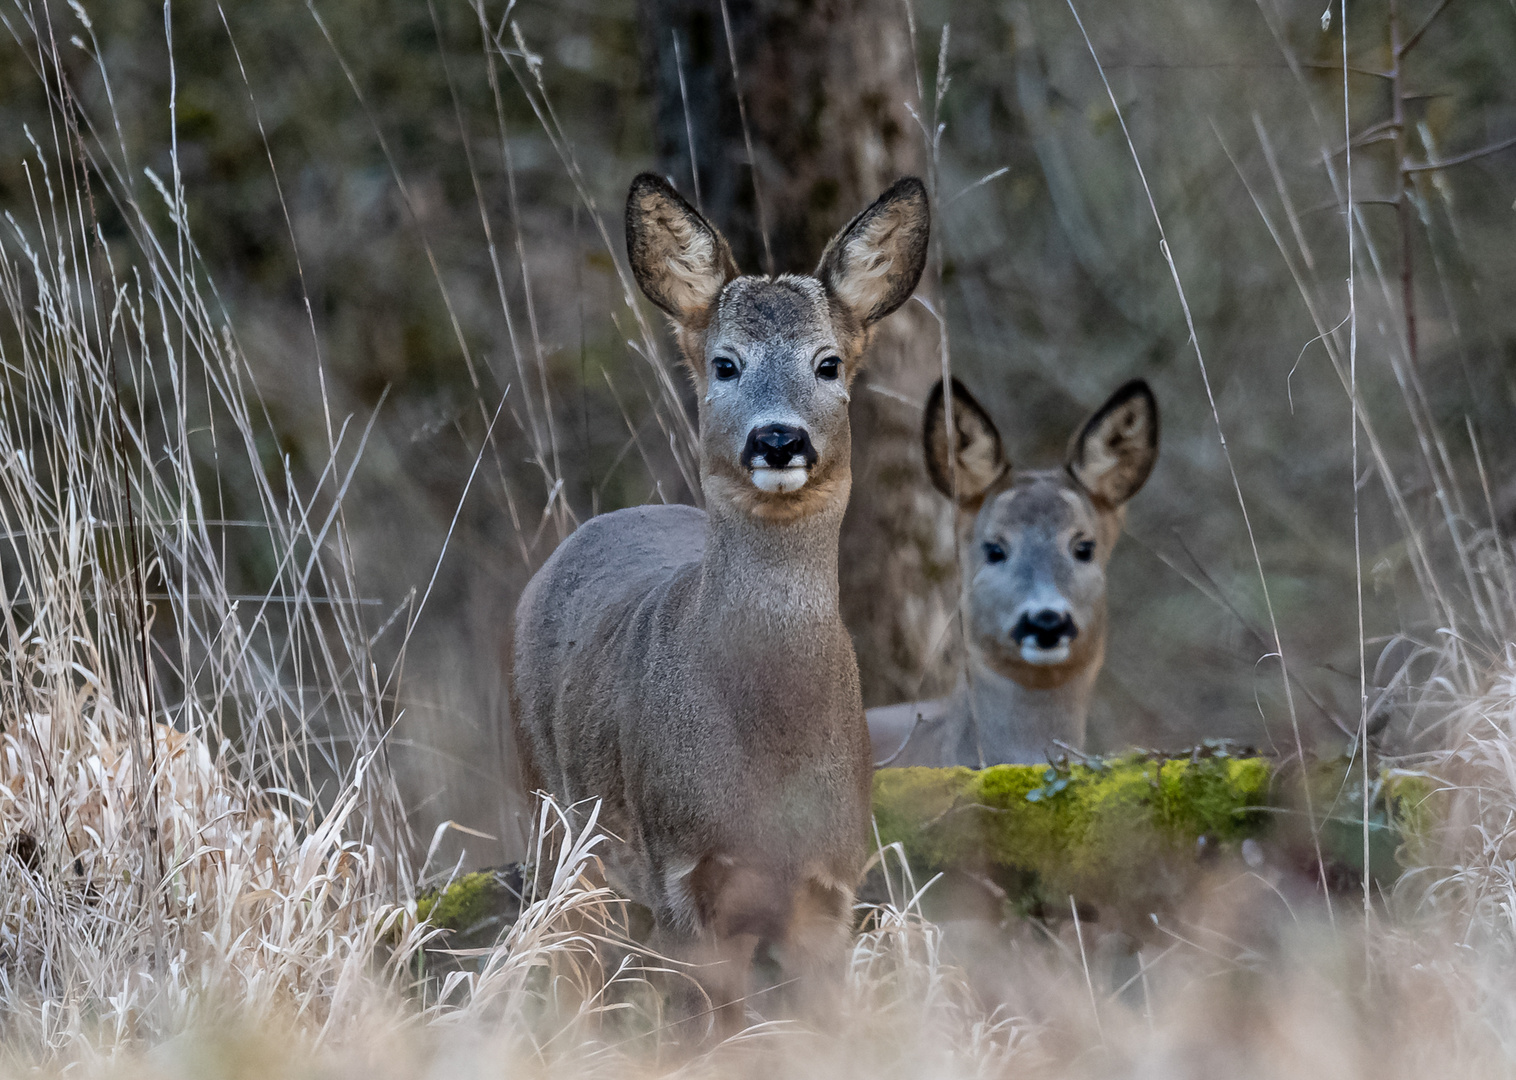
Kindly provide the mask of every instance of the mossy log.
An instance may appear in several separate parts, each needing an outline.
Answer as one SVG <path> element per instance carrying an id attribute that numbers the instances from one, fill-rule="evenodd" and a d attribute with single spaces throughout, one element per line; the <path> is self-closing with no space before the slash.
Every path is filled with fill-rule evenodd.
<path id="1" fill-rule="evenodd" d="M 1282 770 L 1268 758 L 1230 754 L 1224 747 L 1203 747 L 1182 756 L 1138 754 L 1047 765 L 1000 765 L 977 771 L 964 768 L 879 769 L 874 778 L 873 803 L 880 842 L 902 850 L 919 884 L 934 872 L 966 875 L 1003 892 L 1012 907 L 1028 913 L 1068 911 L 1069 897 L 1099 908 L 1112 906 L 1140 917 L 1180 900 L 1205 866 L 1239 852 L 1255 864 L 1265 860 L 1326 878 L 1330 886 L 1357 889 L 1363 870 L 1361 776 L 1346 760 L 1314 762 L 1309 771 L 1312 798 L 1308 811 L 1298 769 Z M 1371 788 L 1369 871 L 1381 888 L 1394 880 L 1436 821 L 1434 784 L 1424 777 L 1388 769 Z"/>
<path id="2" fill-rule="evenodd" d="M 1307 814 L 1299 769 L 1283 770 L 1268 758 L 1233 752 L 1217 743 L 1180 755 L 1133 754 L 1044 765 L 1000 765 L 977 771 L 966 768 L 890 768 L 876 771 L 872 795 L 879 841 L 903 852 L 919 885 L 937 871 L 972 879 L 1002 894 L 1012 908 L 1030 914 L 1067 912 L 1069 901 L 1141 914 L 1174 904 L 1191 888 L 1201 867 L 1239 853 L 1250 839 L 1276 863 L 1300 865 L 1304 873 L 1326 873 L 1329 885 L 1357 889 L 1362 873 L 1361 775 L 1345 760 L 1317 761 L 1309 769 L 1312 804 Z M 1415 861 L 1439 817 L 1436 784 L 1426 776 L 1386 769 L 1370 790 L 1370 870 L 1381 888 L 1392 882 L 1406 863 Z M 527 889 L 522 866 L 471 873 L 417 900 L 417 916 L 449 931 L 447 945 L 454 948 L 487 944 L 516 918 Z M 1314 860 L 1318 839 L 1323 862 Z"/>
<path id="3" fill-rule="evenodd" d="M 991 872 L 1008 870 L 1035 876 L 1046 889 L 1057 894 L 1091 895 L 1122 885 L 1121 879 L 1176 853 L 1193 851 L 1202 836 L 1220 843 L 1238 842 L 1263 831 L 1270 777 L 1269 765 L 1259 758 L 1164 761 L 1134 758 L 1064 767 L 1001 764 L 978 772 L 967 768 L 907 768 L 879 770 L 874 783 L 875 818 L 883 844 L 899 843 L 913 867 L 928 871 L 957 868 Z"/>
<path id="4" fill-rule="evenodd" d="M 419 896 L 416 902 L 417 918 L 447 931 L 444 944 L 451 949 L 488 947 L 519 917 L 523 904 L 525 873 L 522 864 L 509 864 L 502 867 L 465 874 L 455 879 L 444 888 L 431 890 Z"/>

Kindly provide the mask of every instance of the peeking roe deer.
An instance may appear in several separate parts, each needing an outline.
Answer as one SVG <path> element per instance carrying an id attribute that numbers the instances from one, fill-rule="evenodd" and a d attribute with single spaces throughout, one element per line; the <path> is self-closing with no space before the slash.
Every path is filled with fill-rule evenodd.
<path id="1" fill-rule="evenodd" d="M 867 715 L 876 764 L 885 765 L 983 765 L 1042 761 L 1061 744 L 1082 748 L 1090 696 L 1104 657 L 1107 626 L 1105 570 L 1124 519 L 1126 502 L 1144 485 L 1157 456 L 1159 426 L 1156 399 L 1141 379 L 1125 384 L 1087 420 L 1071 442 L 1063 470 L 1012 471 L 994 423 L 956 378 L 952 385 L 955 450 L 950 456 L 942 382 L 931 393 L 924 416 L 925 459 L 936 487 L 957 503 L 963 616 L 968 678 L 951 697 L 870 709 Z"/>
<path id="2" fill-rule="evenodd" d="M 725 239 L 664 180 L 644 173 L 630 186 L 626 226 L 630 263 L 643 293 L 669 316 L 699 396 L 699 472 L 707 511 L 679 505 L 628 508 L 592 519 L 565 541 L 528 584 L 516 613 L 512 692 L 517 741 L 529 789 L 545 789 L 566 805 L 601 799 L 608 879 L 653 911 L 657 946 L 691 962 L 724 1030 L 738 1026 L 755 955 L 810 999 L 845 962 L 853 891 L 865 863 L 872 764 L 854 651 L 838 612 L 838 536 L 850 491 L 849 387 L 860 369 L 872 326 L 910 298 L 924 265 L 928 233 L 926 190 L 914 177 L 898 181 L 829 243 L 814 275 L 740 276 Z"/>

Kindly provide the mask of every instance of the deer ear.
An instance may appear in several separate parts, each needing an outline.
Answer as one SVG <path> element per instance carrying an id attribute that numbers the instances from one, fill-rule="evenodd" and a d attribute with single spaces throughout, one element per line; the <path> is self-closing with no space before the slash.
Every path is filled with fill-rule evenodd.
<path id="1" fill-rule="evenodd" d="M 700 329 L 708 322 L 712 307 L 724 286 L 739 274 L 727 240 L 665 180 L 648 172 L 636 176 L 629 190 L 626 212 L 627 249 L 633 273 L 644 294 L 683 328 Z"/>
<path id="2" fill-rule="evenodd" d="M 925 409 L 923 434 L 926 464 L 931 478 L 938 489 L 961 506 L 969 509 L 981 502 L 988 491 L 1009 469 L 1000 436 L 990 417 L 958 380 L 952 379 L 952 400 L 955 449 L 949 451 L 944 384 L 939 380 L 932 390 Z"/>
<path id="3" fill-rule="evenodd" d="M 1155 397 L 1145 381 L 1138 379 L 1121 386 L 1089 419 L 1071 443 L 1066 467 L 1077 482 L 1096 500 L 1112 508 L 1122 505 L 1144 485 L 1156 460 L 1159 437 L 1159 415 Z"/>
<path id="4" fill-rule="evenodd" d="M 902 305 L 915 289 L 926 262 L 930 215 L 925 187 L 917 177 L 906 177 L 899 180 L 833 238 L 825 249 L 815 274 L 833 297 L 846 306 L 864 327 L 879 321 Z"/>

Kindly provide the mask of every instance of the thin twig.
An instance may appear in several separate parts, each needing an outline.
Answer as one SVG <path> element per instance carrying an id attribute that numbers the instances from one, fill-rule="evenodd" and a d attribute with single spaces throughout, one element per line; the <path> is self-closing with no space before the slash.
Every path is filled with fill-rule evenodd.
<path id="1" fill-rule="evenodd" d="M 1357 381 L 1357 342 L 1358 338 L 1354 233 L 1352 140 L 1349 136 L 1345 153 L 1345 174 L 1348 212 L 1346 224 L 1348 268 L 1349 370 L 1349 394 L 1351 406 L 1351 477 L 1353 520 L 1357 653 L 1360 697 L 1358 743 L 1362 755 L 1363 791 L 1362 816 L 1364 820 L 1362 839 L 1365 920 L 1370 914 L 1368 800 L 1369 748 L 1368 744 L 1367 677 L 1362 564 L 1360 488 L 1357 480 L 1359 468 L 1359 401 Z M 1398 95 L 1400 54 L 1396 49 L 1394 59 L 1396 74 L 1394 81 L 1397 141 L 1404 136 L 1399 110 L 1403 105 Z M 1347 0 L 1340 0 L 1342 57 L 1346 68 L 1348 49 Z M 1343 76 L 1344 131 L 1351 133 L 1349 81 Z M 1394 25 L 1395 0 L 1391 0 L 1391 18 Z M 1409 261 L 1404 264 L 1409 275 Z M 1412 315 L 1406 310 L 1408 322 Z"/>
<path id="2" fill-rule="evenodd" d="M 736 49 L 727 0 L 719 0 L 733 80 L 733 84 L 754 192 L 755 205 L 764 253 L 765 273 L 772 277 L 776 272 L 776 266 L 770 242 L 769 226 L 759 178 L 758 162 L 755 152 L 742 89 Z"/>
<path id="3" fill-rule="evenodd" d="M 697 211 L 704 215 L 704 211 L 695 139 L 678 30 L 672 28 L 671 35 L 675 58 L 676 70 L 684 116 L 692 182 Z"/>

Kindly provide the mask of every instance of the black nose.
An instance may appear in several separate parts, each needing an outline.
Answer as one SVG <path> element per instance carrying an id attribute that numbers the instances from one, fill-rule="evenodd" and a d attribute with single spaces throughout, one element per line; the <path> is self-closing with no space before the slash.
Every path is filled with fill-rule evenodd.
<path id="1" fill-rule="evenodd" d="M 1048 608 L 1029 614 L 1023 612 L 1012 632 L 1013 638 L 1019 646 L 1026 638 L 1035 636 L 1038 646 L 1045 649 L 1056 648 L 1064 638 L 1071 640 L 1077 636 L 1078 629 L 1069 613 Z"/>
<path id="2" fill-rule="evenodd" d="M 773 423 L 754 428 L 748 436 L 742 457 L 745 466 L 751 468 L 759 461 L 771 468 L 788 468 L 795 457 L 799 456 L 807 467 L 816 464 L 817 456 L 807 431 L 803 428 L 785 424 Z"/>

